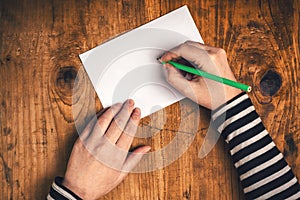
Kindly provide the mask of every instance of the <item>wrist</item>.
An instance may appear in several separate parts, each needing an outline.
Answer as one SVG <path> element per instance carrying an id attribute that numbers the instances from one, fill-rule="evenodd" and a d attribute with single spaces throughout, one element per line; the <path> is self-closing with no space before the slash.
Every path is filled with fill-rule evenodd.
<path id="1" fill-rule="evenodd" d="M 246 93 L 240 90 L 235 88 L 231 88 L 230 91 L 227 92 L 222 99 L 218 101 L 215 105 L 212 105 L 211 110 L 214 112 L 218 110 L 223 107 L 234 99 L 242 94 Z"/>
<path id="2" fill-rule="evenodd" d="M 56 199 L 74 199 L 78 200 L 83 199 L 72 191 L 74 191 L 64 185 L 62 183 L 64 179 L 61 177 L 56 177 L 53 183 L 52 184 L 50 191 L 47 198 Z"/>
<path id="3" fill-rule="evenodd" d="M 224 104 L 225 104 L 233 99 L 242 93 L 243 93 L 243 91 L 239 89 L 231 87 L 232 86 L 225 86 L 229 88 L 226 90 L 225 97 L 224 101 L 218 106 L 218 107 Z"/>
<path id="4" fill-rule="evenodd" d="M 77 196 L 83 199 L 85 199 L 84 196 L 85 198 L 86 194 L 82 189 L 82 188 L 76 186 L 69 181 L 65 178 L 64 178 L 61 183 L 62 185 L 63 186 L 68 189 L 75 193 Z"/>
<path id="5" fill-rule="evenodd" d="M 239 89 L 228 86 L 225 86 L 225 92 L 223 91 L 219 91 L 215 90 L 214 92 L 215 92 L 211 97 L 211 103 L 210 108 L 212 111 L 217 110 L 217 109 L 231 100 L 242 93 L 244 92 Z M 223 92 L 223 96 L 222 94 Z"/>

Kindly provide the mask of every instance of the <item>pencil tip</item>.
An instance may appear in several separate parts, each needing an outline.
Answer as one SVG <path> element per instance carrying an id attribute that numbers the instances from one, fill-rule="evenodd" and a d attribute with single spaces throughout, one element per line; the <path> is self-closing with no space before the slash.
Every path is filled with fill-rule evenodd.
<path id="1" fill-rule="evenodd" d="M 161 57 L 158 57 L 157 60 L 158 61 L 163 64 L 164 63 L 161 59 Z"/>

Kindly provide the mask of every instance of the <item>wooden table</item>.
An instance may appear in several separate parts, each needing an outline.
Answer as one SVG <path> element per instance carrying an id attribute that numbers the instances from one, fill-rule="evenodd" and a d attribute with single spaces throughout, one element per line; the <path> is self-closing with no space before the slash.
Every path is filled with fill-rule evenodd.
<path id="1" fill-rule="evenodd" d="M 0 199 L 41 199 L 45 197 L 55 176 L 63 176 L 72 145 L 77 137 L 74 120 L 82 126 L 96 109 L 100 111 L 101 105 L 88 78 L 83 70 L 78 55 L 121 33 L 133 29 L 183 5 L 187 4 L 201 34 L 207 44 L 223 48 L 227 51 L 229 62 L 238 80 L 253 86 L 254 90 L 250 95 L 266 127 L 297 176 L 300 177 L 300 157 L 298 153 L 300 138 L 299 99 L 299 80 L 300 74 L 299 59 L 299 0 L 256 1 L 248 0 L 227 1 L 203 0 L 106 0 L 92 1 L 54 0 L 50 1 L 32 0 L 17 1 L 13 0 L 1 0 L 0 5 L 0 137 Z M 208 128 L 209 114 L 207 110 L 200 108 L 201 117 L 195 139 L 187 151 L 177 160 L 167 167 L 151 172 L 129 175 L 122 184 L 102 199 L 219 199 L 244 199 L 235 169 L 228 155 L 228 148 L 221 139 L 205 159 L 198 159 L 198 152 Z M 193 125 L 195 116 L 191 110 L 196 105 L 186 99 L 165 109 L 167 123 L 151 138 L 134 140 L 135 145 L 144 143 L 152 146 L 152 151 L 159 150 L 171 141 L 178 132 L 179 112 L 190 114 L 185 126 Z M 156 124 L 162 120 L 160 112 L 142 120 L 139 131 L 145 131 L 157 128 Z M 74 87 L 79 100 L 81 94 L 92 97 L 92 101 L 88 100 L 82 105 L 79 114 L 73 115 L 73 106 L 77 103 L 72 100 Z"/>

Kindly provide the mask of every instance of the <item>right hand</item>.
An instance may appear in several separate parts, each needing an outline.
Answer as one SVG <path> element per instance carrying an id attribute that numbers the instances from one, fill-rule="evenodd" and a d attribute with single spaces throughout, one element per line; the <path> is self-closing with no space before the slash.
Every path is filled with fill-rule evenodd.
<path id="1" fill-rule="evenodd" d="M 217 108 L 239 94 L 241 90 L 195 75 L 188 74 L 184 74 L 169 64 L 165 64 L 164 67 L 166 71 L 167 81 L 175 88 L 184 95 L 200 105 L 213 110 Z M 226 54 L 223 49 L 209 46 L 195 42 L 187 41 L 164 54 L 160 59 L 160 61 L 165 62 L 172 60 L 177 60 L 181 58 L 185 59 L 198 68 L 209 73 L 235 81 L 236 80 L 229 66 Z"/>

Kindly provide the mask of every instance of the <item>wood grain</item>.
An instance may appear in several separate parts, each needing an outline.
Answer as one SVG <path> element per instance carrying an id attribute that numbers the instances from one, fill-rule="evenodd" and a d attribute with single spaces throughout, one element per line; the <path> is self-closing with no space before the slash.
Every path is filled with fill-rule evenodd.
<path id="1" fill-rule="evenodd" d="M 300 158 L 298 154 L 300 140 L 299 97 L 300 90 L 299 83 L 300 72 L 299 63 L 299 0 L 256 1 L 242 0 L 238 1 L 204 0 L 123 0 L 77 1 L 1 0 L 0 5 L 0 153 L 0 199 L 41 199 L 46 196 L 53 178 L 58 175 L 63 176 L 68 158 L 77 135 L 77 130 L 82 129 L 94 112 L 101 109 L 101 105 L 83 68 L 78 55 L 122 33 L 146 23 L 183 5 L 187 4 L 205 43 L 223 48 L 227 51 L 229 62 L 238 80 L 253 86 L 254 90 L 250 96 L 272 137 L 298 177 L 300 177 Z M 205 159 L 198 159 L 198 153 L 208 128 L 209 112 L 201 107 L 199 116 L 193 111 L 195 104 L 188 100 L 184 100 L 142 120 L 138 133 L 142 134 L 150 132 L 154 134 L 152 138 L 136 138 L 134 145 L 147 144 L 152 146 L 152 151 L 159 150 L 172 141 L 180 131 L 187 132 L 196 124 L 197 128 L 194 141 L 185 153 L 171 165 L 151 172 L 130 174 L 121 185 L 101 199 L 145 199 L 149 200 L 170 199 L 244 199 L 238 178 L 228 154 L 228 148 L 221 139 Z M 183 127 L 178 126 L 184 119 Z"/>

